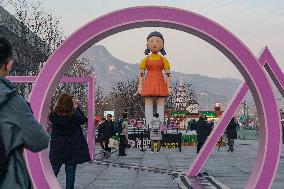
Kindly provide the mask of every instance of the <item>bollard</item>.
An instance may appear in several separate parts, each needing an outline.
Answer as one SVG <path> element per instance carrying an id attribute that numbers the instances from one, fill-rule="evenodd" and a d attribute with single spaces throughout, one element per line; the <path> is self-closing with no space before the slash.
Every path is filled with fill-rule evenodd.
<path id="1" fill-rule="evenodd" d="M 144 134 L 143 129 L 141 132 L 141 150 L 139 151 L 143 151 L 142 152 L 147 150 L 145 149 L 144 148 L 143 142 Z"/>

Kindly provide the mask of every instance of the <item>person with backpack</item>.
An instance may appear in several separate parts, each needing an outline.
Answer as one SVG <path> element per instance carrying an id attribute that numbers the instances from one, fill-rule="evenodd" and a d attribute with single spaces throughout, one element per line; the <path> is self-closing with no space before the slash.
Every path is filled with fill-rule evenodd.
<path id="1" fill-rule="evenodd" d="M 119 149 L 119 153 L 118 156 L 126 156 L 125 150 L 127 146 L 128 142 L 128 126 L 127 113 L 123 113 L 122 116 L 122 118 L 120 122 L 120 125 L 117 125 L 118 131 L 118 133 L 120 137 Z"/>
<path id="2" fill-rule="evenodd" d="M 32 184 L 25 161 L 23 151 L 27 149 L 33 152 L 39 152 L 42 150 L 47 148 L 49 143 L 49 135 L 34 117 L 30 108 L 24 98 L 17 94 L 17 88 L 9 81 L 5 77 L 8 75 L 12 68 L 13 63 L 12 48 L 11 44 L 5 38 L 0 38 L 0 189 L 6 189 L 10 188 L 15 189 L 31 189 L 33 188 Z"/>

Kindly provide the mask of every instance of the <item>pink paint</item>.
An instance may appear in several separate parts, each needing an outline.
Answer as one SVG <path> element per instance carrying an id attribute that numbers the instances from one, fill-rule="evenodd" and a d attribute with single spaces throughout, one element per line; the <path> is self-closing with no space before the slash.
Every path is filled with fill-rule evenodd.
<path id="1" fill-rule="evenodd" d="M 137 121 L 135 120 L 137 119 L 130 119 L 129 122 L 130 125 L 133 126 L 135 125 Z"/>
<path id="2" fill-rule="evenodd" d="M 187 173 L 188 176 L 193 176 L 199 173 L 199 172 L 205 163 L 210 154 L 213 150 L 216 143 L 216 139 L 220 138 L 227 126 L 230 120 L 224 118 L 231 118 L 234 114 L 246 95 L 249 90 L 249 87 L 245 81 L 240 87 L 237 92 L 235 96 L 228 107 L 229 107 L 223 114 L 220 120 L 212 133 L 195 159 L 193 163 Z M 266 46 L 259 59 L 259 64 L 265 67 L 270 76 L 273 80 L 276 85 L 283 96 L 284 97 L 283 93 L 284 89 L 284 75 L 283 73 L 270 52 Z M 255 168 L 262 166 L 257 163 L 261 161 L 261 157 L 265 155 L 266 151 L 260 150 L 258 156 L 257 162 Z M 278 165 L 279 160 L 274 157 L 270 158 L 272 159 L 274 158 Z M 269 163 L 267 167 L 262 167 L 262 169 L 269 169 Z M 250 178 L 255 179 L 253 173 Z M 250 187 L 249 182 L 245 187 Z M 279 154 L 281 149 L 279 144 Z M 270 176 L 275 176 L 275 172 Z M 260 143 L 260 145 L 265 145 L 264 143 Z M 278 132 L 282 133 L 281 131 Z"/>
<path id="3" fill-rule="evenodd" d="M 95 43 L 118 32 L 134 28 L 145 27 L 161 27 L 172 28 L 192 34 L 206 41 L 214 46 L 222 52 L 233 63 L 243 76 L 246 82 L 238 91 L 234 99 L 219 122 L 219 125 L 210 136 L 202 152 L 197 157 L 189 172 L 195 175 L 198 173 L 198 167 L 202 167 L 204 163 L 211 151 L 212 147 L 218 140 L 220 135 L 234 113 L 239 103 L 243 98 L 245 91 L 249 88 L 252 92 L 255 101 L 257 105 L 257 110 L 261 125 L 260 138 L 260 144 L 258 149 L 257 160 L 251 175 L 247 183 L 246 188 L 269 188 L 274 178 L 280 156 L 281 132 L 279 114 L 276 102 L 270 85 L 267 76 L 255 57 L 251 52 L 239 39 L 226 29 L 209 19 L 195 13 L 179 9 L 166 7 L 149 6 L 145 7 L 137 7 L 125 9 L 108 14 L 92 21 L 75 32 L 61 44 L 48 60 L 38 77 L 31 93 L 31 104 L 37 118 L 43 123 L 47 113 L 44 107 L 50 104 L 52 94 L 54 94 L 56 87 L 60 81 L 60 79 L 68 68 L 79 55 Z M 45 158 L 41 158 L 45 153 L 34 153 L 28 152 L 26 156 L 34 186 L 39 189 L 51 188 L 55 189 L 60 187 L 49 166 Z"/>

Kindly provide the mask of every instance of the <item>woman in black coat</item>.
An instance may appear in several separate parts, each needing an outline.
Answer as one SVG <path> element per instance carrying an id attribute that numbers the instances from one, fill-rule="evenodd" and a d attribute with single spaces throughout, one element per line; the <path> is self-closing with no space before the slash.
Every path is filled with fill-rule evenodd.
<path id="1" fill-rule="evenodd" d="M 227 150 L 233 152 L 234 150 L 234 139 L 237 139 L 237 122 L 236 122 L 234 117 L 233 117 L 230 122 L 226 129 L 227 136 L 228 140 L 229 150 Z"/>
<path id="2" fill-rule="evenodd" d="M 76 168 L 77 164 L 81 164 L 90 161 L 90 157 L 87 142 L 85 137 L 81 129 L 81 125 L 85 124 L 87 122 L 87 118 L 78 106 L 77 101 L 72 98 L 69 94 L 62 94 L 59 98 L 58 102 L 56 106 L 49 116 L 49 119 L 52 124 L 52 128 L 50 146 L 50 152 L 49 156 L 52 167 L 55 175 L 57 176 L 63 163 L 65 165 L 66 179 L 66 189 L 73 189 L 74 187 Z"/>

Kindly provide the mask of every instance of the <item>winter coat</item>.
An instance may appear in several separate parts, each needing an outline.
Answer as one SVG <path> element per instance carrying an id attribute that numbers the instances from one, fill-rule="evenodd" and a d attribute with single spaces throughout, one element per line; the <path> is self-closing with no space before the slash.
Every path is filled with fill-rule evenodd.
<path id="1" fill-rule="evenodd" d="M 191 125 L 191 130 L 196 130 L 197 136 L 197 142 L 200 143 L 204 143 L 209 135 L 210 135 L 212 128 L 212 124 L 209 123 L 204 120 L 200 120 L 200 118 L 195 124 Z"/>
<path id="2" fill-rule="evenodd" d="M 105 123 L 100 124 L 98 134 L 99 132 L 99 135 L 100 139 L 107 140 L 108 140 L 115 134 L 114 127 L 114 122 L 112 121 L 108 122 L 107 120 Z"/>
<path id="3" fill-rule="evenodd" d="M 122 130 L 123 131 L 119 134 L 125 136 L 128 140 L 128 121 L 127 120 L 123 120 L 122 125 L 121 123 Z"/>
<path id="4" fill-rule="evenodd" d="M 153 117 L 153 118 L 150 123 L 151 123 L 150 139 L 153 140 L 162 140 L 162 136 L 161 132 L 160 127 L 162 123 L 159 118 Z"/>
<path id="5" fill-rule="evenodd" d="M 0 139 L 3 144 L 5 149 L 6 157 L 8 157 L 8 154 L 12 153 L 9 160 L 8 159 L 7 171 L 1 180 L 0 189 L 6 189 L 10 188 L 15 189 L 29 189 L 33 188 L 31 182 L 28 172 L 26 164 L 24 159 L 23 152 L 24 148 L 25 148 L 34 152 L 38 152 L 48 147 L 49 139 L 49 135 L 38 122 L 34 117 L 32 113 L 30 108 L 22 97 L 16 94 L 17 89 L 13 85 L 10 81 L 0 76 Z"/>
<path id="6" fill-rule="evenodd" d="M 52 124 L 51 140 L 50 145 L 50 154 L 49 154 L 51 165 L 61 164 L 79 164 L 84 163 L 90 161 L 90 157 L 87 142 L 85 137 L 82 131 L 81 126 L 87 122 L 87 119 L 82 111 L 78 108 L 77 108 L 74 115 L 70 116 L 57 115 L 57 114 L 53 112 L 49 115 L 49 119 Z"/>
<path id="7" fill-rule="evenodd" d="M 226 129 L 227 137 L 233 139 L 237 139 L 237 123 L 234 121 L 230 121 L 230 122 L 227 127 Z"/>

